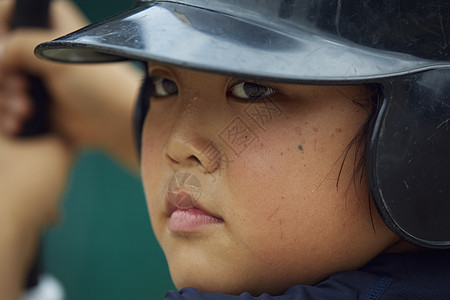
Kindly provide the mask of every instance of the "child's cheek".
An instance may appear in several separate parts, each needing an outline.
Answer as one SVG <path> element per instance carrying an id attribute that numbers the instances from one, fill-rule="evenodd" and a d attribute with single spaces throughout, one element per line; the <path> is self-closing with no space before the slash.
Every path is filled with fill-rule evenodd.
<path id="1" fill-rule="evenodd" d="M 162 212 L 165 210 L 163 201 L 165 193 L 164 189 L 168 183 L 163 180 L 170 177 L 168 176 L 172 173 L 166 162 L 164 149 L 167 141 L 167 137 L 171 127 L 162 125 L 161 119 L 155 117 L 151 114 L 151 118 L 147 118 L 142 138 L 141 163 L 141 172 L 146 199 L 152 225 L 157 227 L 154 233 L 158 233 L 163 230 L 161 226 L 163 226 L 165 216 Z"/>
<path id="2" fill-rule="evenodd" d="M 241 216 L 237 220 L 244 240 L 244 234 L 249 235 L 251 239 L 258 239 L 257 243 L 278 242 L 288 245 L 295 242 L 302 229 L 313 231 L 318 231 L 315 221 L 328 211 L 332 211 L 336 205 L 344 203 L 336 200 L 337 195 L 336 182 L 339 171 L 341 155 L 346 145 L 342 140 L 347 140 L 343 135 L 343 129 L 338 128 L 321 118 L 311 118 L 307 121 L 285 115 L 284 118 L 272 123 L 246 151 L 242 152 L 228 168 L 227 176 L 232 197 L 234 214 Z"/>
<path id="3" fill-rule="evenodd" d="M 311 207 L 300 205 L 305 201 L 312 198 L 319 185 L 319 180 L 324 173 L 321 169 L 321 162 L 316 159 L 318 153 L 325 157 L 328 151 L 322 144 L 313 129 L 300 123 L 288 126 L 280 122 L 280 124 L 273 124 L 272 128 L 260 136 L 258 140 L 238 157 L 234 163 L 230 164 L 227 172 L 230 190 L 233 196 L 233 206 L 238 214 L 242 215 L 246 221 L 253 224 L 252 229 L 264 232 L 273 231 L 273 237 L 282 240 L 286 238 L 284 230 L 286 223 L 299 221 L 298 216 L 302 214 L 312 214 Z"/>

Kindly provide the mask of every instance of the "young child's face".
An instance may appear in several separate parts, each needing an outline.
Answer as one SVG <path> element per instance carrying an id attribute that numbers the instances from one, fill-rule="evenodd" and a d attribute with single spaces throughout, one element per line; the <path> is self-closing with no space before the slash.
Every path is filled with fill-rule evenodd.
<path id="1" fill-rule="evenodd" d="M 191 286 L 206 292 L 238 293 L 246 291 L 256 294 L 263 292 L 280 293 L 295 284 L 312 284 L 338 271 L 358 268 L 396 242 L 397 238 L 386 227 L 369 201 L 366 180 L 351 180 L 355 162 L 361 155 L 352 146 L 343 165 L 345 150 L 368 116 L 368 110 L 352 100 L 368 99 L 370 95 L 363 86 L 317 86 L 271 83 L 261 83 L 160 65 L 151 64 L 148 70 L 156 88 L 144 127 L 142 155 L 142 174 L 153 230 L 166 255 L 174 283 L 178 288 Z"/>

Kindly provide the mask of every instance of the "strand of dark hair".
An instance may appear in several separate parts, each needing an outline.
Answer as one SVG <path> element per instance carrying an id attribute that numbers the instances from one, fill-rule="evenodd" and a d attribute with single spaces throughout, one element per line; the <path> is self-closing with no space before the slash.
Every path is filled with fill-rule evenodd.
<path id="1" fill-rule="evenodd" d="M 356 147 L 354 154 L 353 170 L 351 182 L 356 190 L 357 182 L 362 183 L 363 179 L 367 177 L 366 169 L 367 147 L 369 146 L 368 139 L 373 131 L 382 100 L 382 95 L 383 95 L 381 86 L 376 84 L 366 84 L 365 86 L 370 93 L 370 97 L 367 99 L 351 99 L 354 103 L 369 111 L 369 114 L 366 120 L 360 128 L 357 133 L 346 147 L 343 153 L 343 157 L 337 179 L 336 185 L 337 189 L 345 162 L 352 147 Z M 369 210 L 373 231 L 375 231 L 375 228 L 373 220 L 372 204 L 372 196 L 369 188 L 368 192 Z"/>

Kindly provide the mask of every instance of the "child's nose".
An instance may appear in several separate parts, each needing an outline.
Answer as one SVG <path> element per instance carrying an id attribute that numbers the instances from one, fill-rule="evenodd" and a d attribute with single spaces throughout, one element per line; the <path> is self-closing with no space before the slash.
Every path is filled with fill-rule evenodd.
<path id="1" fill-rule="evenodd" d="M 203 173 L 212 173 L 219 169 L 221 161 L 220 159 L 223 155 L 223 149 L 220 148 L 220 145 L 214 142 L 216 136 L 212 119 L 203 115 L 208 112 L 201 110 L 185 107 L 182 112 L 177 117 L 167 140 L 164 151 L 172 168 L 176 169 L 181 168 L 200 168 Z"/>

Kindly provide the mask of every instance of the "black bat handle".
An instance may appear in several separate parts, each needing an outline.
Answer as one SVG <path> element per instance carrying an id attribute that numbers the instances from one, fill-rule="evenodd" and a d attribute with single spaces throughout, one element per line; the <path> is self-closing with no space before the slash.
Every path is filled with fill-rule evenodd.
<path id="1" fill-rule="evenodd" d="M 20 135 L 22 137 L 28 137 L 40 135 L 49 132 L 50 126 L 49 105 L 50 97 L 41 79 L 34 76 L 29 76 L 29 94 L 33 102 L 33 113 L 29 120 L 25 123 Z M 15 7 L 13 14 L 11 28 L 14 29 L 21 27 L 38 27 L 45 28 L 49 27 L 49 10 L 50 0 L 16 0 Z"/>

